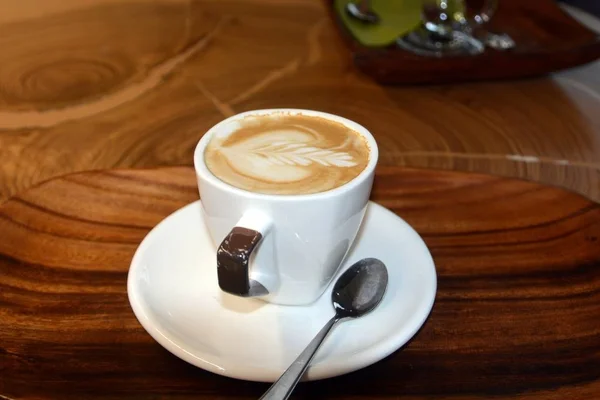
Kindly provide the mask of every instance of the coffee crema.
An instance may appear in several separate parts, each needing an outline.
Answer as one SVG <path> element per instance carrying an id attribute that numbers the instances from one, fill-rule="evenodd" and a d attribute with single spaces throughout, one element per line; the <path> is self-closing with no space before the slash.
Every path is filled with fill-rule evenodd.
<path id="1" fill-rule="evenodd" d="M 281 113 L 246 117 L 211 138 L 204 152 L 205 163 L 211 173 L 224 182 L 241 189 L 258 193 L 286 195 L 319 193 L 333 189 L 346 184 L 360 174 L 367 166 L 369 159 L 369 148 L 364 137 L 341 123 L 320 117 L 303 115 Z"/>

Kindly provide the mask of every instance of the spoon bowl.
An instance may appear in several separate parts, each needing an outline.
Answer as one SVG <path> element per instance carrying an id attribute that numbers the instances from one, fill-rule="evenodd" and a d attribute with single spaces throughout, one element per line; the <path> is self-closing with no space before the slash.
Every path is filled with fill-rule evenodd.
<path id="1" fill-rule="evenodd" d="M 337 315 L 345 317 L 357 318 L 371 312 L 379 303 L 383 297 L 388 283 L 388 276 L 387 269 L 384 263 L 377 259 L 373 258 L 365 258 L 354 264 L 339 277 L 334 286 L 332 293 L 332 302 Z"/>

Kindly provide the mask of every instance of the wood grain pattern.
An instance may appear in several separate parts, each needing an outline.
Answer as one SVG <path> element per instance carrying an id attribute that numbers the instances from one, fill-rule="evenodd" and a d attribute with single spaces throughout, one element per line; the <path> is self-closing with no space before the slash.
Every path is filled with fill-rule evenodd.
<path id="1" fill-rule="evenodd" d="M 193 148 L 205 131 L 227 115 L 252 109 L 270 107 L 303 107 L 331 112 L 353 119 L 369 128 L 381 145 L 381 165 L 389 166 L 401 165 L 485 172 L 531 179 L 575 190 L 600 201 L 600 113 L 600 62 L 536 80 L 421 87 L 382 87 L 369 80 L 352 65 L 352 58 L 319 0 L 22 0 L 0 3 L 0 201 L 44 180 L 71 172 L 114 168 L 191 165 Z"/>
<path id="2" fill-rule="evenodd" d="M 491 176 L 382 166 L 377 172 L 373 199 L 402 216 L 423 236 L 435 259 L 440 286 L 433 312 L 424 327 L 404 349 L 367 368 L 345 376 L 301 385 L 293 398 L 304 399 L 526 399 L 537 400 L 600 398 L 600 206 L 572 192 L 528 182 Z M 139 325 L 129 307 L 126 292 L 126 277 L 131 257 L 142 238 L 159 221 L 178 208 L 197 199 L 193 169 L 182 167 L 140 170 L 120 170 L 70 175 L 41 184 L 2 204 L 0 214 L 0 399 L 256 399 L 268 385 L 228 379 L 191 366 L 162 349 Z"/>

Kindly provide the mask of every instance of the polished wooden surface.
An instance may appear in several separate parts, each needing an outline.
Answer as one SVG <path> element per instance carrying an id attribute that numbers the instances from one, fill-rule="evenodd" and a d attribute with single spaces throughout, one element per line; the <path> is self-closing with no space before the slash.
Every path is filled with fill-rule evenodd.
<path id="1" fill-rule="evenodd" d="M 485 172 L 507 176 L 522 177 L 571 189 L 600 200 L 600 62 L 545 78 L 509 82 L 421 87 L 380 87 L 355 69 L 349 54 L 320 0 L 24 0 L 0 3 L 0 201 L 46 179 L 71 172 L 119 167 L 142 167 L 191 164 L 193 147 L 206 130 L 224 117 L 250 109 L 270 107 L 302 107 L 332 112 L 353 119 L 371 129 L 381 145 L 381 166 L 401 165 Z"/>
<path id="2" fill-rule="evenodd" d="M 294 399 L 518 399 L 543 400 L 600 398 L 600 205 L 568 191 L 518 180 L 457 172 L 380 167 L 372 198 L 400 215 L 420 233 L 433 253 L 438 275 L 438 293 L 432 313 L 422 329 L 404 349 L 371 366 L 346 376 L 300 385 Z M 127 300 L 126 281 L 130 259 L 145 234 L 169 213 L 198 198 L 193 169 L 182 167 L 81 173 L 58 178 L 24 192 L 0 206 L 0 382 L 0 399 L 256 399 L 269 385 L 225 378 L 191 366 L 167 352 L 148 335 L 136 320 Z"/>

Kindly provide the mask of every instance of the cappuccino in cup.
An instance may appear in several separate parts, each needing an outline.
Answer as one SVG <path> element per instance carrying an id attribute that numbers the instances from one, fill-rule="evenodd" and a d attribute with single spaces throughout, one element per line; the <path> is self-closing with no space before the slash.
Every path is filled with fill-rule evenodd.
<path id="1" fill-rule="evenodd" d="M 257 116 L 249 116 L 240 120 L 228 129 L 214 136 L 203 153 L 206 165 L 213 175 L 225 182 L 238 188 L 257 193 L 280 195 L 293 195 L 319 193 L 340 187 L 358 176 L 366 167 L 369 161 L 369 147 L 363 136 L 339 122 L 317 116 L 291 114 L 283 112 Z"/>
<path id="2" fill-rule="evenodd" d="M 265 301 L 285 305 L 304 305 L 315 301 L 325 290 L 336 274 L 357 235 L 367 208 L 378 156 L 377 143 L 366 128 L 346 118 L 318 111 L 291 109 L 250 110 L 230 117 L 210 128 L 199 142 L 194 153 L 194 161 L 205 224 L 215 247 L 216 279 L 223 296 L 258 297 Z"/>

